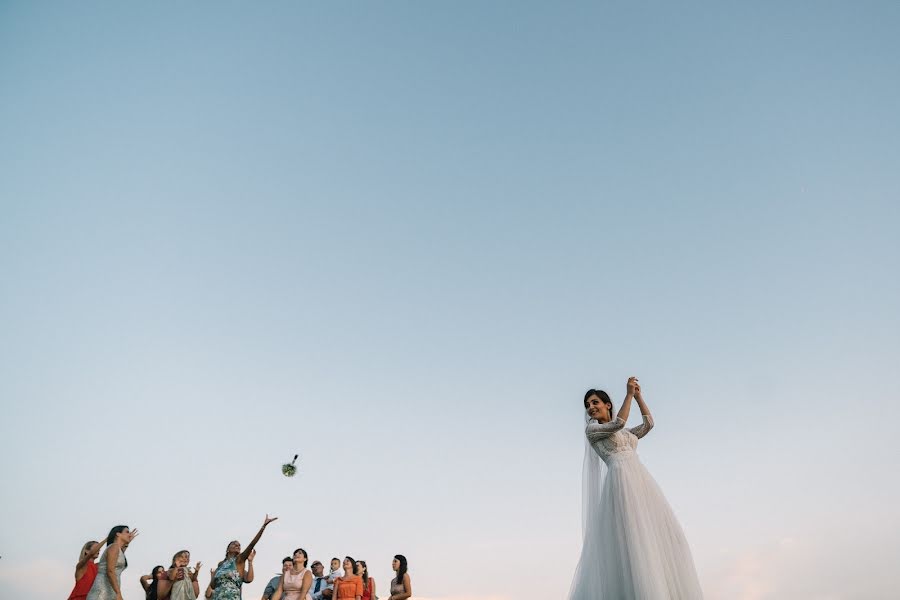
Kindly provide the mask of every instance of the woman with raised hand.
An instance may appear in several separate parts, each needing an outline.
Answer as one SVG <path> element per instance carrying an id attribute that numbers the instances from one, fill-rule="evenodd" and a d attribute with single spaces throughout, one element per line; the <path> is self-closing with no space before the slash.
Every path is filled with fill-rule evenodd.
<path id="1" fill-rule="evenodd" d="M 211 585 L 214 591 L 212 600 L 240 600 L 242 585 L 249 574 L 246 563 L 267 526 L 278 518 L 266 516 L 264 522 L 255 536 L 243 551 L 240 542 L 236 540 L 229 543 L 226 549 L 226 556 L 218 565 L 215 571 Z"/>
<path id="2" fill-rule="evenodd" d="M 585 454 L 583 467 L 583 548 L 569 595 L 569 600 L 593 600 L 597 598 L 615 598 L 619 600 L 667 599 L 672 600 L 702 600 L 702 593 L 686 539 L 674 514 L 655 481 L 635 453 L 637 444 L 655 425 L 644 399 L 638 379 L 631 376 L 626 385 L 626 396 L 616 415 L 609 395 L 601 390 L 589 389 L 584 397 L 585 421 Z M 642 413 L 642 425 L 629 429 L 625 428 L 632 401 L 636 401 Z"/>
<path id="3" fill-rule="evenodd" d="M 200 568 L 202 567 L 202 563 L 198 561 L 193 569 L 189 568 L 190 560 L 190 552 L 187 550 L 182 550 L 173 555 L 172 564 L 167 574 L 168 579 L 171 583 L 171 589 L 167 596 L 171 600 L 195 600 L 199 595 L 199 584 L 198 580 Z"/>
<path id="4" fill-rule="evenodd" d="M 212 600 L 214 593 L 213 582 L 215 578 L 216 569 L 212 568 L 210 570 L 210 578 L 211 576 L 210 582 L 207 587 L 205 591 L 204 595 L 207 600 Z"/>
<path id="5" fill-rule="evenodd" d="M 124 525 L 118 525 L 111 529 L 106 541 L 107 546 L 100 558 L 98 572 L 86 600 L 123 600 L 121 589 L 121 574 L 127 566 L 127 560 L 125 556 L 125 549 L 138 534 L 138 529 L 131 531 Z"/>
<path id="6" fill-rule="evenodd" d="M 140 578 L 141 585 L 145 592 L 145 600 L 159 600 L 159 589 L 160 579 L 165 573 L 165 568 L 161 565 L 156 565 L 151 571 L 150 575 L 142 575 Z"/>
<path id="7" fill-rule="evenodd" d="M 98 564 L 95 562 L 99 555 L 101 549 L 106 543 L 105 539 L 99 542 L 95 541 L 88 541 L 83 546 L 75 568 L 75 584 L 69 597 L 68 600 L 85 600 L 92 586 L 98 572 Z"/>
<path id="8" fill-rule="evenodd" d="M 390 588 L 391 594 L 387 600 L 405 600 L 411 597 L 412 591 L 410 577 L 407 571 L 408 562 L 405 556 L 399 554 L 394 557 L 392 564 L 392 568 L 396 573 L 396 577 L 392 579 Z"/>

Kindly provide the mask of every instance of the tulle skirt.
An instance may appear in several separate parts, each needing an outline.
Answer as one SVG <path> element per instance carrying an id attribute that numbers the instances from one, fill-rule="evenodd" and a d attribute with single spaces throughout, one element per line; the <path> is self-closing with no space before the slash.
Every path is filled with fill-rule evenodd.
<path id="1" fill-rule="evenodd" d="M 608 470 L 600 495 L 599 507 L 591 507 L 586 525 L 582 553 L 570 592 L 569 600 L 700 600 L 702 594 L 688 544 L 676 517 L 655 481 L 634 452 L 627 451 L 612 455 L 607 464 Z"/>

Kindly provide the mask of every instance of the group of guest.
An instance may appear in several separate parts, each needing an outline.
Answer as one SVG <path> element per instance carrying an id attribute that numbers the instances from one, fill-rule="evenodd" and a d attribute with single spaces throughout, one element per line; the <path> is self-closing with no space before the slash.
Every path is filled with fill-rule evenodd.
<path id="1" fill-rule="evenodd" d="M 325 574 L 323 564 L 317 560 L 313 561 L 307 569 L 308 553 L 299 547 L 292 555 L 284 558 L 282 562 L 282 573 L 272 578 L 266 587 L 261 600 L 377 600 L 375 579 L 369 575 L 366 561 L 346 556 L 342 562 L 337 558 L 331 558 L 329 574 Z M 391 594 L 388 600 L 405 600 L 411 597 L 412 593 L 410 578 L 407 572 L 407 559 L 402 555 L 396 555 L 392 563 L 396 576 L 391 582 Z"/>
<path id="2" fill-rule="evenodd" d="M 299 547 L 292 556 L 283 558 L 281 574 L 273 578 L 265 589 L 261 600 L 377 600 L 375 579 L 369 575 L 367 563 L 348 556 L 342 561 L 333 557 L 327 576 L 321 562 L 315 561 L 307 567 L 308 553 Z M 105 540 L 86 542 L 82 548 L 75 570 L 75 585 L 68 600 L 122 600 L 121 575 L 128 563 L 124 553 L 139 532 L 122 525 L 114 526 Z M 276 519 L 267 515 L 262 526 L 245 549 L 236 539 L 227 545 L 225 557 L 210 573 L 211 580 L 203 595 L 210 600 L 241 600 L 242 585 L 254 581 L 253 562 L 256 553 L 255 548 L 267 526 Z M 198 579 L 202 563 L 190 567 L 191 556 L 187 549 L 174 553 L 169 569 L 157 564 L 149 574 L 139 577 L 147 600 L 195 600 L 201 595 Z M 396 555 L 391 563 L 396 575 L 391 582 L 389 600 L 405 600 L 411 597 L 412 589 L 405 556 Z"/>

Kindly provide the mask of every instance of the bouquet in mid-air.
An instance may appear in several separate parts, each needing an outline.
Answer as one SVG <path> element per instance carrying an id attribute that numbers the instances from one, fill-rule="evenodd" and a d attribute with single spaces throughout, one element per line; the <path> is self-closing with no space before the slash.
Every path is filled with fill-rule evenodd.
<path id="1" fill-rule="evenodd" d="M 283 464 L 281 469 L 284 476 L 289 477 L 293 477 L 297 472 L 296 462 L 297 462 L 299 455 L 295 455 L 292 462 Z"/>

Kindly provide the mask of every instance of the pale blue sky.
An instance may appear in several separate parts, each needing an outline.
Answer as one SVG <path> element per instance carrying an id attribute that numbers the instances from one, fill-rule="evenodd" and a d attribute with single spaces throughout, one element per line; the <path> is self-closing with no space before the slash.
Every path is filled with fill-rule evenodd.
<path id="1" fill-rule="evenodd" d="M 258 577 L 243 596 L 255 600 L 283 555 L 302 545 L 318 560 L 348 554 L 367 560 L 378 582 L 387 583 L 393 553 L 408 555 L 418 599 L 551 600 L 564 597 L 579 553 L 583 390 L 601 385 L 620 398 L 628 375 L 639 375 L 658 425 L 639 450 L 685 526 L 707 597 L 713 599 L 890 598 L 900 584 L 900 486 L 895 475 L 900 393 L 900 283 L 900 115 L 900 5 L 889 2 L 623 3 L 76 3 L 0 2 L 0 379 L 0 597 L 65 598 L 80 545 L 123 522 L 143 531 L 130 550 L 124 597 L 141 598 L 137 577 L 185 546 L 210 566 L 232 538 L 248 541 L 267 511 L 280 517 L 259 545 Z M 303 454 L 302 476 L 287 481 L 277 469 L 296 452 Z"/>

